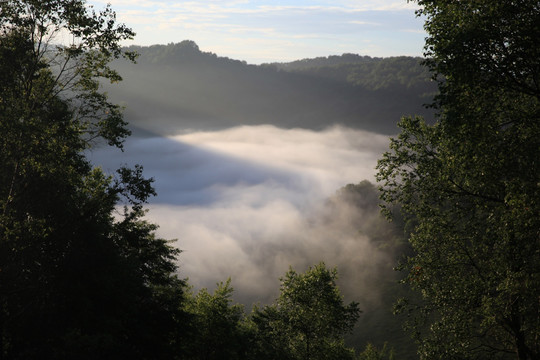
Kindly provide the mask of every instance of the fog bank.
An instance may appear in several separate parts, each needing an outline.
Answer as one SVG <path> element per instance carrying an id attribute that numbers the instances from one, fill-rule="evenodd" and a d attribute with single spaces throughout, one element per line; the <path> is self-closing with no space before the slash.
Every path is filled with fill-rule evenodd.
<path id="1" fill-rule="evenodd" d="M 261 126 L 245 126 L 212 132 L 194 132 L 167 138 L 134 138 L 127 141 L 124 153 L 108 149 L 96 149 L 91 155 L 92 160 L 109 172 L 124 164 L 130 166 L 140 164 L 144 166 L 146 176 L 154 177 L 158 196 L 150 201 L 148 219 L 160 226 L 158 234 L 163 237 L 176 240 L 175 245 L 183 251 L 179 259 L 180 275 L 188 278 L 195 288 L 206 287 L 213 288 L 216 282 L 232 277 L 237 299 L 246 303 L 271 301 L 278 293 L 279 278 L 292 266 L 299 271 L 322 260 L 331 266 L 338 266 L 345 295 L 368 303 L 377 297 L 367 290 L 376 279 L 376 271 L 391 266 L 385 253 L 376 248 L 367 236 L 358 233 L 360 223 L 377 215 L 340 203 L 328 206 L 327 199 L 344 185 L 365 180 L 374 181 L 376 161 L 389 145 L 387 136 L 341 127 L 332 127 L 320 132 L 298 129 L 287 130 L 266 125 Z"/>

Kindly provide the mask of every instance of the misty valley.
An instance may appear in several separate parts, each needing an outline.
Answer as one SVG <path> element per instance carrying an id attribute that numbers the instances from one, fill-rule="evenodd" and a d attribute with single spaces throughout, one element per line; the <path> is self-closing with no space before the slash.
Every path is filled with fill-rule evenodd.
<path id="1" fill-rule="evenodd" d="M 180 272 L 196 289 L 207 288 L 211 291 L 230 276 L 234 301 L 244 304 L 248 313 L 255 303 L 270 304 L 279 294 L 279 278 L 291 267 L 302 271 L 322 261 L 339 271 L 339 284 L 346 300 L 359 302 L 363 313 L 347 343 L 361 351 L 369 342 L 379 347 L 400 348 L 398 355 L 403 358 L 414 351 L 398 320 L 392 317 L 392 306 L 399 295 L 397 275 L 393 268 L 406 249 L 402 227 L 386 221 L 380 213 L 375 177 L 376 161 L 388 147 L 389 136 L 396 131 L 400 111 L 430 113 L 421 105 L 430 101 L 435 89 L 418 58 L 371 58 L 350 54 L 279 64 L 250 65 L 200 51 L 194 42 L 185 41 L 178 44 L 160 45 L 134 49 L 141 55 L 136 65 L 117 64 L 124 82 L 109 89 L 110 97 L 126 106 L 126 118 L 136 136 L 127 140 L 124 153 L 113 149 L 94 149 L 90 155 L 93 162 L 110 172 L 122 165 L 141 164 L 154 179 L 157 196 L 150 201 L 148 219 L 159 225 L 158 235 L 175 240 L 175 246 L 182 250 L 179 260 Z"/>
<path id="2" fill-rule="evenodd" d="M 342 28 L 375 29 L 381 24 L 356 19 L 356 15 L 398 18 L 413 8 L 424 23 L 425 38 L 424 57 L 373 57 L 350 53 L 254 65 L 201 50 L 194 40 L 151 46 L 124 46 L 136 33 L 118 20 L 110 4 L 99 10 L 82 0 L 2 0 L 0 10 L 0 360 L 44 359 L 217 360 L 381 360 L 388 359 L 531 360 L 540 359 L 540 162 L 540 10 L 537 1 L 459 1 L 415 0 L 401 6 L 390 2 L 377 11 L 370 2 L 360 5 L 268 6 L 247 1 L 211 5 L 209 10 L 254 14 L 252 21 L 272 12 L 323 14 L 322 9 L 351 20 Z M 205 18 L 208 9 L 197 2 L 175 2 L 166 6 L 174 12 L 183 6 Z M 139 10 L 122 15 L 134 20 L 147 12 Z M 136 1 L 140 9 L 165 3 Z M 416 32 L 402 24 L 396 34 Z M 231 34 L 248 30 L 225 26 Z"/>

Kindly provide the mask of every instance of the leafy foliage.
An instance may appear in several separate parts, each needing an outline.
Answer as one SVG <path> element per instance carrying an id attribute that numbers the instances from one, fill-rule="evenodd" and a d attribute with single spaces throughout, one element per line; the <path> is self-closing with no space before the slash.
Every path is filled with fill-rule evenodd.
<path id="1" fill-rule="evenodd" d="M 361 360 L 382 360 L 386 358 L 388 353 L 388 359 L 393 360 L 394 358 L 392 350 L 388 351 L 386 342 L 380 350 L 370 343 L 369 342 L 363 352 L 359 354 L 358 359 Z"/>
<path id="2" fill-rule="evenodd" d="M 253 319 L 258 337 L 258 345 L 262 356 L 278 357 L 288 359 L 340 359 L 353 358 L 354 351 L 345 347 L 343 335 L 351 331 L 359 316 L 360 312 L 357 303 L 343 304 L 343 299 L 336 284 L 337 274 L 337 269 L 327 269 L 323 262 L 313 267 L 311 267 L 303 274 L 299 274 L 291 268 L 281 280 L 281 294 L 274 305 L 254 309 Z"/>
<path id="3" fill-rule="evenodd" d="M 476 1 L 452 2 L 419 0 L 420 14 L 427 16 L 426 29 L 430 35 L 426 41 L 427 62 L 439 84 L 440 94 L 435 100 L 439 121 L 432 127 L 419 118 L 406 117 L 401 120 L 402 133 L 389 145 L 391 149 L 379 162 L 378 180 L 383 181 L 382 196 L 386 202 L 401 204 L 411 226 L 410 242 L 416 253 L 402 266 L 409 273 L 406 282 L 422 294 L 420 303 L 400 303 L 402 309 L 418 310 L 411 322 L 420 345 L 422 358 L 464 359 L 503 358 L 535 359 L 539 357 L 540 309 L 537 295 L 540 291 L 540 271 L 538 234 L 540 214 L 538 178 L 540 108 L 538 81 L 540 67 L 538 52 L 540 35 L 538 3 L 534 1 Z"/>
<path id="4" fill-rule="evenodd" d="M 11 0 L 0 3 L 0 35 L 3 39 L 4 64 L 16 66 L 11 70 L 18 70 L 16 83 L 10 82 L 17 87 L 11 89 L 18 95 L 24 95 L 26 109 L 41 110 L 33 104 L 42 104 L 59 95 L 66 94 L 63 100 L 69 104 L 77 122 L 78 130 L 86 134 L 86 140 L 104 138 L 110 145 L 121 146 L 121 140 L 129 134 L 122 119 L 120 107 L 108 101 L 106 96 L 99 91 L 99 79 L 106 79 L 112 82 L 121 81 L 121 76 L 107 64 L 114 59 L 124 57 L 132 60 L 136 57 L 134 53 L 122 51 L 119 42 L 133 37 L 134 33 L 129 28 L 115 23 L 115 14 L 110 7 L 98 13 L 92 10 L 87 9 L 83 0 L 48 0 L 44 1 L 24 0 Z M 33 87 L 37 75 L 50 72 L 47 83 L 42 83 L 38 94 Z M 70 43 L 54 45 L 56 38 L 65 37 L 64 30 L 72 36 Z M 32 94 L 40 95 L 36 98 L 31 98 Z"/>
<path id="5" fill-rule="evenodd" d="M 174 275 L 176 268 L 174 261 L 178 253 L 167 241 L 155 237 L 156 226 L 143 221 L 142 205 L 153 192 L 151 181 L 143 178 L 141 169 L 121 169 L 116 180 L 91 166 L 83 152 L 100 138 L 121 148 L 122 139 L 128 134 L 119 107 L 109 102 L 98 86 L 98 79 L 120 80 L 120 76 L 106 65 L 109 60 L 125 55 L 117 42 L 133 35 L 130 29 L 115 25 L 114 14 L 109 8 L 98 14 L 89 12 L 83 1 L 72 0 L 24 1 L 9 0 L 0 3 L 0 178 L 0 358 L 7 359 L 173 358 L 181 354 L 182 345 L 178 340 L 183 330 L 184 312 L 181 308 L 185 283 Z M 53 37 L 63 31 L 71 32 L 74 40 L 73 44 L 53 46 Z M 123 215 L 116 214 L 116 207 L 123 198 L 127 206 Z"/>
<path id="6" fill-rule="evenodd" d="M 190 297 L 186 303 L 186 309 L 189 313 L 194 315 L 194 325 L 189 346 L 189 359 L 246 359 L 249 336 L 244 325 L 245 318 L 243 306 L 238 304 L 232 305 L 231 296 L 233 292 L 230 278 L 224 283 L 220 283 L 211 295 L 206 288 L 199 290 L 197 294 Z"/>

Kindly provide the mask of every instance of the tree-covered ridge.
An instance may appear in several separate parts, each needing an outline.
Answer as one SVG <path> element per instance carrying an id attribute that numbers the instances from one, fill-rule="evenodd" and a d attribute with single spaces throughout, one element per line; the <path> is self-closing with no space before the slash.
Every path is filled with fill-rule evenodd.
<path id="1" fill-rule="evenodd" d="M 362 64 L 376 62 L 382 59 L 382 58 L 349 53 L 345 53 L 341 55 L 332 55 L 313 58 L 306 58 L 304 59 L 281 63 L 271 63 L 267 65 L 276 66 L 283 70 L 294 71 L 315 68 L 335 66 L 350 64 Z"/>
<path id="2" fill-rule="evenodd" d="M 319 130 L 336 124 L 388 134 L 397 133 L 396 121 L 403 113 L 429 115 L 430 111 L 422 106 L 432 101 L 436 88 L 424 69 L 419 64 L 418 59 L 405 57 L 384 59 L 372 58 L 368 61 L 357 63 L 344 62 L 334 66 L 315 67 L 311 66 L 296 70 L 288 70 L 285 64 L 248 65 L 244 62 L 218 56 L 212 53 L 201 51 L 193 41 L 186 40 L 176 44 L 156 45 L 146 47 L 134 46 L 127 48 L 140 54 L 137 66 L 119 62 L 114 66 L 124 75 L 124 82 L 117 87 L 108 90 L 114 99 L 127 105 L 127 118 L 134 126 L 164 134 L 169 134 L 179 128 L 204 129 L 228 128 L 232 126 L 270 124 L 285 128 L 306 128 Z M 345 55 L 338 57 L 344 61 L 353 55 Z"/>
<path id="3" fill-rule="evenodd" d="M 348 83 L 370 90 L 379 90 L 402 87 L 408 90 L 415 90 L 422 89 L 433 96 L 436 91 L 436 84 L 432 82 L 430 73 L 428 68 L 422 64 L 422 58 L 404 56 L 381 58 L 346 53 L 339 56 L 335 55 L 294 61 L 283 63 L 267 63 L 259 65 L 249 65 L 244 61 L 221 57 L 213 53 L 201 51 L 196 43 L 190 40 L 185 40 L 179 43 L 173 43 L 165 45 L 137 46 L 131 46 L 127 49 L 140 55 L 139 62 L 157 64 L 179 65 L 191 62 L 201 62 L 209 64 L 256 69 L 264 69 L 272 71 L 283 71 L 308 75 L 318 78 L 344 83 Z"/>
<path id="4" fill-rule="evenodd" d="M 193 40 L 184 40 L 178 43 L 171 43 L 164 45 L 159 44 L 147 46 L 141 46 L 133 45 L 126 48 L 127 51 L 135 52 L 139 55 L 138 59 L 140 63 L 165 64 L 173 66 L 177 66 L 183 63 L 191 63 L 195 62 L 212 63 L 225 62 L 232 66 L 244 66 L 248 64 L 245 61 L 235 60 L 225 57 L 219 57 L 215 53 L 201 51 L 198 45 Z"/>
<path id="5" fill-rule="evenodd" d="M 353 54 L 344 54 L 340 56 L 331 56 L 284 63 L 270 64 L 281 70 L 301 73 L 332 80 L 338 82 L 346 82 L 364 88 L 372 90 L 417 91 L 425 91 L 425 96 L 432 95 L 436 92 L 436 84 L 431 81 L 431 75 L 427 67 L 422 64 L 422 58 L 405 56 L 382 58 L 375 58 Z"/>

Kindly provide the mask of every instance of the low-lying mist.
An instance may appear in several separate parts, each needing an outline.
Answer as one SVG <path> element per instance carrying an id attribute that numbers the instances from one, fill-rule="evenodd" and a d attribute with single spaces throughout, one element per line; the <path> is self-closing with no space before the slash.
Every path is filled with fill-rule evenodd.
<path id="1" fill-rule="evenodd" d="M 379 215 L 376 207 L 363 208 L 353 205 L 335 193 L 345 185 L 366 180 L 374 182 L 376 161 L 388 146 L 388 136 L 342 127 L 332 127 L 320 132 L 300 129 L 282 129 L 267 125 L 238 127 L 214 132 L 194 132 L 167 138 L 154 137 L 134 138 L 127 141 L 124 152 L 102 149 L 94 149 L 90 159 L 111 174 L 118 166 L 140 164 L 144 166 L 146 176 L 154 178 L 158 196 L 151 201 L 147 218 L 159 225 L 158 236 L 176 240 L 175 245 L 184 251 L 179 257 L 180 277 L 187 277 L 195 289 L 202 287 L 214 288 L 215 283 L 231 277 L 236 300 L 249 305 L 254 302 L 270 303 L 279 293 L 279 277 L 291 266 L 302 272 L 309 266 L 324 260 L 329 266 L 337 266 L 341 276 L 340 286 L 347 299 L 360 301 L 363 311 L 378 300 L 374 285 L 381 280 L 381 272 L 391 273 L 392 261 L 387 251 L 381 250 L 369 235 L 359 229 Z"/>

